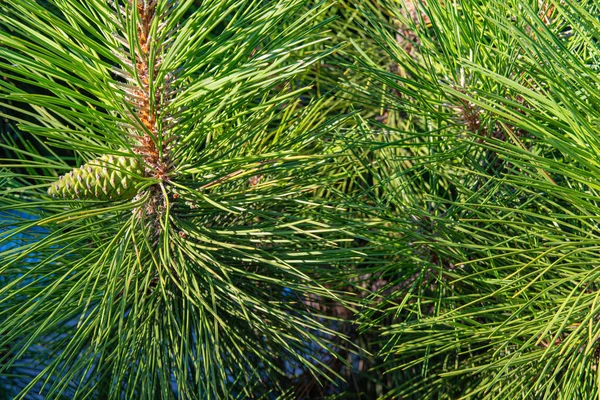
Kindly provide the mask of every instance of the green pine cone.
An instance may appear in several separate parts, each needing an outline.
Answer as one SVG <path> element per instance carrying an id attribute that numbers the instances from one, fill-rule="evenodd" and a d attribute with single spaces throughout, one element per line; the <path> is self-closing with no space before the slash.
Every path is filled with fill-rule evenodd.
<path id="1" fill-rule="evenodd" d="M 84 165 L 71 171 L 67 174 L 60 176 L 59 180 L 53 183 L 48 190 L 48 194 L 54 197 L 61 197 L 71 199 L 114 200 L 119 200 L 131 198 L 137 194 L 136 185 L 140 180 L 135 177 L 143 175 L 144 170 L 139 160 L 133 157 L 118 157 L 111 155 L 104 155 L 98 159 L 91 161 Z"/>

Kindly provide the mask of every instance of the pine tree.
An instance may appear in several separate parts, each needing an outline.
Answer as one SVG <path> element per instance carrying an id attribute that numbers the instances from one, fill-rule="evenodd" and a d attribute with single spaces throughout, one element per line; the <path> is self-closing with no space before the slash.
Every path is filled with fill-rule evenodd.
<path id="1" fill-rule="evenodd" d="M 429 0 L 380 3 L 387 16 L 362 7 L 369 24 L 363 25 L 374 41 L 354 41 L 355 50 L 366 55 L 353 64 L 356 80 L 348 88 L 365 102 L 375 98 L 381 108 L 408 117 L 403 121 L 370 120 L 372 159 L 369 168 L 373 181 L 369 193 L 376 193 L 380 207 L 365 207 L 365 211 L 389 223 L 371 235 L 388 249 L 387 265 L 378 269 L 389 283 L 378 306 L 361 316 L 363 325 L 380 334 L 384 398 L 429 399 L 588 399 L 599 397 L 598 363 L 600 328 L 598 313 L 598 179 L 598 80 L 597 1 L 455 1 Z"/>
<path id="2" fill-rule="evenodd" d="M 349 145 L 355 132 L 345 118 L 325 111 L 324 101 L 310 96 L 311 68 L 337 47 L 325 46 L 326 8 L 297 0 L 280 0 L 276 2 L 167 0 L 82 1 L 74 0 L 11 0 L 0 2 L 0 112 L 6 123 L 2 138 L 0 217 L 0 379 L 16 399 L 39 393 L 46 398 L 235 398 L 293 395 L 294 370 L 301 367 L 322 381 L 337 379 L 322 361 L 325 354 L 332 359 L 345 344 L 320 306 L 329 302 L 350 306 L 343 295 L 344 270 L 365 259 L 365 254 L 352 249 L 352 243 L 366 227 L 362 221 L 349 218 L 339 195 L 356 170 Z"/>
<path id="3" fill-rule="evenodd" d="M 320 2 L 309 1 L 157 0 L 6 0 L 0 3 L 0 382 L 7 398 L 176 398 L 222 398 L 585 399 L 599 397 L 598 232 L 598 92 L 597 0 L 375 0 Z"/>

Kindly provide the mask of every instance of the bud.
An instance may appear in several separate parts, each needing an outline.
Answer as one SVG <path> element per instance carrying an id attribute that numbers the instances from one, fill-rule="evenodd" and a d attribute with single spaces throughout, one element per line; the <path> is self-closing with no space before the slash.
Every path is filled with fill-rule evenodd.
<path id="1" fill-rule="evenodd" d="M 104 155 L 98 159 L 94 160 L 59 177 L 59 180 L 53 183 L 48 190 L 48 194 L 54 197 L 73 199 L 110 200 L 121 200 L 134 197 L 137 193 L 136 184 L 140 182 L 140 178 L 143 174 L 144 170 L 139 160 L 133 157 L 119 157 L 111 155 Z"/>

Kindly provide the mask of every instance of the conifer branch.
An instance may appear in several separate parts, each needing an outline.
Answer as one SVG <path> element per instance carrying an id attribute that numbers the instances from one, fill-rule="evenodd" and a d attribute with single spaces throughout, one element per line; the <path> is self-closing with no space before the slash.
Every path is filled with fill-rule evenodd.
<path id="1" fill-rule="evenodd" d="M 165 111 L 174 94 L 171 86 L 174 80 L 174 74 L 169 71 L 163 73 L 162 55 L 167 51 L 170 35 L 176 34 L 173 30 L 164 33 L 166 27 L 165 19 L 175 6 L 171 1 L 164 7 L 159 7 L 158 0 L 128 0 L 127 7 L 118 9 L 122 17 L 117 20 L 134 24 L 135 35 L 129 39 L 118 35 L 118 41 L 123 45 L 124 51 L 119 55 L 124 65 L 133 67 L 117 69 L 115 74 L 125 79 L 125 83 L 121 85 L 126 95 L 126 100 L 132 108 L 131 120 L 135 121 L 128 134 L 135 142 L 133 149 L 145 162 L 145 173 L 159 182 L 167 181 L 172 172 L 173 164 L 170 159 L 169 151 L 174 144 L 174 139 L 170 134 L 170 129 L 173 125 L 173 117 Z M 164 212 L 166 201 L 158 185 L 147 189 L 153 194 L 145 207 L 146 214 L 154 214 L 158 217 Z M 121 32 L 127 32 L 127 23 L 120 22 Z M 154 226 L 160 231 L 160 223 L 155 219 Z M 162 76 L 162 80 L 157 79 Z"/>

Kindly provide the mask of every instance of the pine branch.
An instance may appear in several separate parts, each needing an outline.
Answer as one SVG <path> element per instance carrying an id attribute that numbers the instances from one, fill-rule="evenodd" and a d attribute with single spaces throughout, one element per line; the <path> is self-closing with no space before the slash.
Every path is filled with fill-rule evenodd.
<path id="1" fill-rule="evenodd" d="M 290 372 L 281 367 L 281 360 L 301 365 L 320 382 L 339 378 L 322 360 L 321 353 L 335 359 L 346 340 L 335 332 L 326 315 L 304 302 L 311 295 L 352 307 L 340 289 L 338 271 L 365 258 L 348 246 L 365 224 L 348 217 L 338 189 L 356 171 L 349 146 L 355 134 L 347 118 L 323 112 L 323 101 L 304 102 L 300 96 L 310 89 L 297 85 L 297 79 L 334 49 L 315 50 L 326 38 L 319 8 L 307 8 L 304 1 L 288 0 L 265 4 L 248 1 L 206 1 L 197 9 L 190 0 L 176 7 L 169 1 L 118 2 L 55 0 L 50 14 L 37 1 L 15 1 L 0 3 L 0 68 L 8 79 L 0 82 L 0 104 L 3 114 L 32 139 L 3 142 L 10 184 L 0 190 L 0 246 L 0 275 L 10 283 L 0 288 L 0 348 L 5 348 L 0 373 L 8 373 L 30 357 L 36 368 L 16 398 L 40 389 L 45 397 L 203 398 L 210 396 L 238 398 L 285 393 Z"/>

